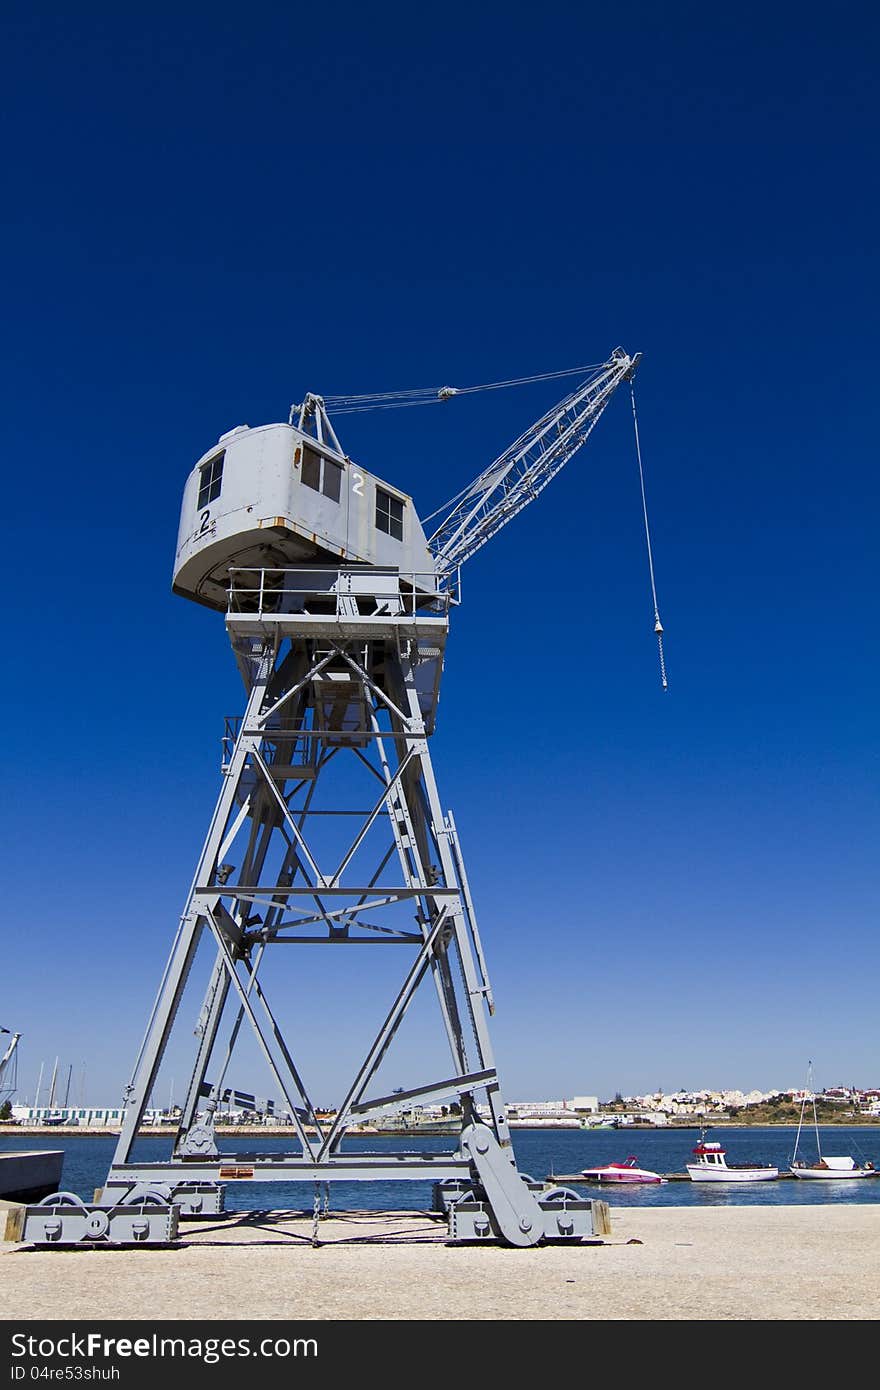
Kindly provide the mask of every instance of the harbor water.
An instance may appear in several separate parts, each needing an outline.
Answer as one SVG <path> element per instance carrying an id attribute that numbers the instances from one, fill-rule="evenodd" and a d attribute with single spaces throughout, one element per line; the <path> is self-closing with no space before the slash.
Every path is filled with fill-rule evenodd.
<path id="1" fill-rule="evenodd" d="M 578 1173 L 582 1169 L 635 1156 L 640 1166 L 663 1174 L 682 1173 L 697 1138 L 697 1130 L 606 1130 L 514 1130 L 513 1139 L 520 1170 L 537 1179 Z M 695 1184 L 686 1180 L 655 1185 L 583 1184 L 579 1189 L 586 1195 L 600 1196 L 617 1206 L 688 1206 L 767 1205 L 880 1202 L 879 1178 L 858 1181 L 816 1182 L 786 1180 L 741 1184 Z M 47 1148 L 64 1150 L 63 1188 L 88 1201 L 105 1180 L 115 1147 L 115 1138 L 107 1136 L 30 1134 L 21 1136 L 5 1132 L 0 1137 L 0 1150 Z M 333 1182 L 329 1201 L 334 1210 L 430 1209 L 431 1183 L 406 1181 L 364 1184 Z M 723 1143 L 730 1163 L 755 1162 L 775 1164 L 786 1174 L 794 1146 L 795 1128 L 717 1128 L 709 1136 Z M 228 1210 L 311 1209 L 314 1191 L 312 1183 L 230 1183 L 226 1186 Z M 821 1134 L 824 1152 L 870 1159 L 880 1169 L 880 1127 L 834 1126 Z M 432 1135 L 405 1137 L 351 1136 L 344 1143 L 344 1152 L 449 1152 L 450 1136 Z M 260 1138 L 223 1136 L 218 1137 L 222 1153 L 284 1152 L 295 1148 L 292 1140 L 275 1136 Z M 134 1157 L 142 1161 L 162 1161 L 170 1152 L 170 1137 L 140 1137 Z M 806 1131 L 801 1138 L 801 1157 L 813 1157 L 816 1136 Z"/>

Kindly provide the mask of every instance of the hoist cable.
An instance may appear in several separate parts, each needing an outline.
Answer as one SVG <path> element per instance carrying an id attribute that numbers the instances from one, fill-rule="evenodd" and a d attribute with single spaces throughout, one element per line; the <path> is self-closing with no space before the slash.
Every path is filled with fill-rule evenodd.
<path id="1" fill-rule="evenodd" d="M 650 532 L 643 467 L 634 389 L 634 385 L 630 381 L 635 440 L 639 472 L 650 579 L 654 611 L 655 625 L 654 630 L 657 637 L 662 687 L 667 691 L 668 685 L 663 647 L 663 628 L 660 618 L 657 599 L 651 537 Z"/>
<path id="2" fill-rule="evenodd" d="M 406 390 L 370 393 L 359 395 L 324 396 L 324 406 L 335 414 L 345 414 L 380 409 L 403 408 L 415 405 L 441 403 L 455 396 L 518 386 L 575 375 L 584 374 L 597 370 L 605 364 L 589 364 L 573 368 L 463 387 L 418 388 Z"/>
<path id="3" fill-rule="evenodd" d="M 390 400 L 372 403 L 352 405 L 335 405 L 333 400 L 325 401 L 328 411 L 332 411 L 333 417 L 355 413 L 364 413 L 369 411 L 404 408 L 440 403 L 447 398 L 434 395 L 427 395 L 420 398 L 404 400 Z"/>

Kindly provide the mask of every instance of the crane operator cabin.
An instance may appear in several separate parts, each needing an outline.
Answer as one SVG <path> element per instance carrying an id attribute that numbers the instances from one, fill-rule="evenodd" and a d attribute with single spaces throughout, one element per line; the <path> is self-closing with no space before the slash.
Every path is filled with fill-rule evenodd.
<path id="1" fill-rule="evenodd" d="M 226 433 L 199 460 L 186 482 L 183 498 L 173 588 L 176 593 L 225 612 L 229 604 L 230 569 L 279 570 L 290 567 L 361 565 L 419 576 L 419 587 L 433 589 L 434 559 L 410 497 L 346 458 L 331 430 L 331 440 L 321 439 L 289 423 L 250 428 L 244 424 Z M 308 575 L 310 589 L 319 583 L 319 573 Z"/>

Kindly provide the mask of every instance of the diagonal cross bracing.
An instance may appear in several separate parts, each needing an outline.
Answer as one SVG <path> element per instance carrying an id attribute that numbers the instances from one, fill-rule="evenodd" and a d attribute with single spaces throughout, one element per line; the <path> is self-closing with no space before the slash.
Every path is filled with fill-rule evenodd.
<path id="1" fill-rule="evenodd" d="M 445 914 L 441 914 L 431 931 L 422 943 L 421 948 L 348 1093 L 337 1113 L 337 1118 L 322 1146 L 319 1157 L 325 1157 L 344 1130 L 351 1107 L 359 1100 L 365 1087 L 377 1069 L 399 1027 L 414 992 L 426 971 L 436 942 L 445 920 Z"/>
<path id="2" fill-rule="evenodd" d="M 253 683 L 185 910 L 181 929 L 133 1081 L 126 1133 L 117 1149 L 113 1172 L 131 1172 L 131 1144 L 157 1072 L 203 926 L 208 929 L 216 955 L 200 1016 L 195 1058 L 175 1153 L 183 1155 L 189 1130 L 210 1122 L 228 1079 L 257 1094 L 257 1084 L 234 1074 L 241 1039 L 252 1033 L 278 1098 L 287 1110 L 310 1171 L 328 1176 L 352 1167 L 338 1147 L 349 1126 L 395 1102 L 366 1096 L 428 975 L 453 1063 L 445 1079 L 412 1086 L 404 1098 L 426 1105 L 447 1094 L 460 1097 L 463 1124 L 475 1119 L 477 1097 L 484 1094 L 497 1142 L 509 1148 L 509 1137 L 489 1037 L 485 967 L 452 822 L 444 819 L 434 779 L 414 663 L 421 659 L 417 641 L 402 643 L 391 621 L 382 640 L 340 634 L 331 641 L 296 631 L 296 614 L 278 616 L 278 642 L 242 664 Z M 412 952 L 393 997 L 330 1125 L 320 1123 L 309 1093 L 315 1062 L 310 1033 L 296 1050 L 286 1035 L 285 1017 L 297 1011 L 296 993 L 280 996 L 272 981 L 280 944 L 296 969 L 296 946 L 400 945 Z M 424 1158 L 396 1155 L 395 1168 L 402 1176 L 425 1172 Z M 292 749 L 299 739 L 311 742 L 307 777 L 302 777 Z M 386 1170 L 375 1154 L 358 1165 L 364 1174 Z M 244 852 L 236 883 L 228 860 Z M 367 777 L 374 790 L 366 799 L 356 789 Z M 168 1163 L 165 1181 L 181 1170 L 177 1158 Z M 322 1002 L 329 1020 L 334 1004 L 332 990 Z M 461 1155 L 449 1154 L 450 1171 L 460 1171 Z M 376 958 L 394 970 L 399 954 Z M 281 732 L 273 724 L 288 710 Z"/>
<path id="3" fill-rule="evenodd" d="M 254 980 L 253 974 L 246 991 L 238 976 L 233 956 L 210 907 L 205 904 L 204 913 L 210 924 L 226 967 L 230 982 L 238 995 L 241 1005 L 251 1024 L 256 1039 L 281 1093 L 288 1105 L 292 1120 L 305 1153 L 312 1155 L 314 1151 L 298 1116 L 296 1107 L 271 1053 L 250 1001 L 250 985 Z M 301 1097 L 309 1105 L 307 1097 L 301 1093 Z"/>

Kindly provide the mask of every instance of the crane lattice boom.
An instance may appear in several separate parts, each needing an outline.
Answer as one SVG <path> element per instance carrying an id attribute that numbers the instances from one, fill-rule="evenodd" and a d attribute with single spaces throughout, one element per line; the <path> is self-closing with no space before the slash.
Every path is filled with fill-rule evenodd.
<path id="1" fill-rule="evenodd" d="M 15 1085 L 5 1081 L 8 1076 L 14 1081 L 13 1059 L 21 1034 L 14 1033 L 6 1050 L 0 1057 L 0 1100 L 7 1093 L 11 1094 L 15 1089 Z M 0 1027 L 0 1034 L 9 1034 L 10 1030 Z"/>
<path id="2" fill-rule="evenodd" d="M 619 347 L 596 372 L 524 433 L 465 490 L 439 510 L 445 517 L 428 542 L 442 582 L 536 497 L 585 442 L 620 382 L 631 379 L 642 354 L 631 357 Z"/>

